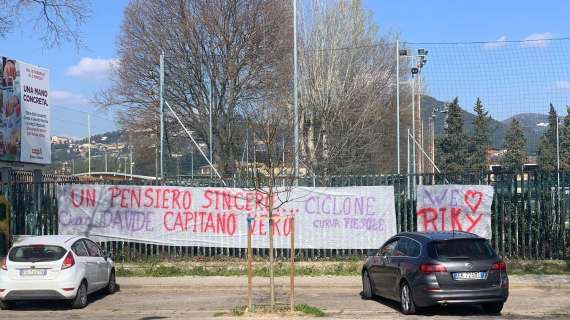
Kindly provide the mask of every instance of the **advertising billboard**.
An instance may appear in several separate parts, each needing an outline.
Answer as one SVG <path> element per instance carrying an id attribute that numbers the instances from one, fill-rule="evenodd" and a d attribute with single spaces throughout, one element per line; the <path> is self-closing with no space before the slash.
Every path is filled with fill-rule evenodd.
<path id="1" fill-rule="evenodd" d="M 0 160 L 44 164 L 51 164 L 49 88 L 49 70 L 6 57 L 2 57 L 2 63 L 0 99 L 2 106 L 0 114 Z"/>

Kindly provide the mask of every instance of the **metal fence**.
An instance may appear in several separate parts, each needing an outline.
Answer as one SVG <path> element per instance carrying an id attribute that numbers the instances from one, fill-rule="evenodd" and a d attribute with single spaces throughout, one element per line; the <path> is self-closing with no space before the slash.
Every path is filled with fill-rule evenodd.
<path id="1" fill-rule="evenodd" d="M 494 186 L 495 194 L 492 209 L 492 244 L 500 254 L 508 258 L 525 259 L 569 259 L 570 250 L 567 246 L 570 242 L 570 173 L 525 172 L 518 174 L 502 173 L 450 175 L 444 174 L 344 176 L 310 177 L 300 179 L 299 185 L 321 187 L 364 186 L 394 186 L 398 231 L 414 231 L 416 226 L 416 186 L 422 184 L 481 184 Z M 44 181 L 18 180 L 2 184 L 1 189 L 3 195 L 11 202 L 12 207 L 11 234 L 16 235 L 40 235 L 57 233 L 57 186 L 64 183 L 84 183 L 79 181 L 52 178 Z M 123 241 L 109 241 L 101 244 L 106 248 L 125 261 L 140 259 L 173 259 L 200 256 L 225 256 L 244 257 L 245 249 L 233 248 L 191 247 L 158 245 Z M 338 258 L 360 256 L 366 254 L 366 247 L 361 250 L 335 249 L 297 249 L 296 253 L 300 259 Z M 201 180 L 190 180 L 164 181 L 168 185 L 221 187 L 221 181 Z M 228 179 L 226 183 L 228 187 L 248 187 L 248 180 Z M 276 257 L 289 257 L 288 249 L 275 249 Z M 261 256 L 268 256 L 268 249 L 255 249 L 254 254 Z M 104 182 L 113 185 L 119 182 Z M 131 182 L 120 182 L 126 184 Z"/>

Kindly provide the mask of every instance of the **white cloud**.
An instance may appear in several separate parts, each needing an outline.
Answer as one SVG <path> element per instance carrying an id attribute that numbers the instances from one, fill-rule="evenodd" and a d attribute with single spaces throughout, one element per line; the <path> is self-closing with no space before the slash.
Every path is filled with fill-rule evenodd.
<path id="1" fill-rule="evenodd" d="M 570 90 L 570 81 L 566 81 L 564 80 L 562 81 L 557 81 L 555 87 L 560 90 Z"/>
<path id="2" fill-rule="evenodd" d="M 88 101 L 86 98 L 81 95 L 72 93 L 68 91 L 62 90 L 54 90 L 50 92 L 51 103 L 55 106 L 61 106 L 65 107 L 82 106 L 86 105 Z"/>
<path id="3" fill-rule="evenodd" d="M 77 65 L 73 65 L 66 70 L 66 75 L 72 76 L 93 79 L 99 79 L 107 77 L 112 69 L 118 65 L 118 59 L 101 59 L 97 58 L 83 57 Z"/>
<path id="4" fill-rule="evenodd" d="M 523 39 L 523 42 L 521 42 L 521 46 L 524 47 L 545 47 L 549 45 L 553 36 L 551 32 L 546 32 L 542 33 L 535 33 L 531 34 Z"/>
<path id="5" fill-rule="evenodd" d="M 507 42 L 506 43 L 507 39 L 506 35 L 503 35 L 496 40 L 494 41 L 488 42 L 484 44 L 484 48 L 489 49 L 497 48 L 505 46 Z"/>

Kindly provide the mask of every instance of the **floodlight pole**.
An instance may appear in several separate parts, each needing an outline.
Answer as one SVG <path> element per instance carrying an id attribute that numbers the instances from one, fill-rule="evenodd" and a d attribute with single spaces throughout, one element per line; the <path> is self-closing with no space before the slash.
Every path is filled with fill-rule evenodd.
<path id="1" fill-rule="evenodd" d="M 423 148 L 423 140 L 424 142 L 423 135 L 424 135 L 423 128 L 423 124 L 421 110 L 421 87 L 422 83 L 421 74 L 421 69 L 420 67 L 417 76 L 417 93 L 418 97 L 417 106 L 417 111 L 418 123 L 420 126 L 419 136 L 420 136 L 421 147 Z M 423 158 L 421 154 L 419 154 L 418 165 L 419 173 L 421 174 L 425 173 L 422 171 L 424 170 L 423 165 Z M 420 184 L 422 184 L 422 177 L 420 177 Z M 416 134 L 414 131 L 414 136 L 416 136 Z"/>
<path id="2" fill-rule="evenodd" d="M 423 122 L 420 116 L 419 126 L 420 124 L 420 137 L 419 135 L 420 148 L 424 149 L 424 126 Z M 420 154 L 418 166 L 419 166 L 419 173 L 422 174 L 424 173 L 424 159 L 422 155 Z M 423 181 L 423 176 L 420 176 L 419 183 L 421 185 Z"/>
<path id="3" fill-rule="evenodd" d="M 430 125 L 431 123 L 431 129 L 430 127 L 431 133 L 431 156 L 434 162 L 435 162 L 435 122 L 434 115 L 432 115 Z M 435 167 L 436 166 L 432 165 L 432 174 L 436 175 L 435 174 Z M 432 181 L 432 183 L 434 179 L 435 180 L 434 178 Z"/>
<path id="4" fill-rule="evenodd" d="M 396 138 L 397 160 L 397 172 L 398 176 L 401 172 L 400 155 L 400 96 L 399 63 L 399 38 L 396 42 L 396 94 L 397 92 L 396 99 Z"/>
<path id="5" fill-rule="evenodd" d="M 557 115 L 556 124 L 556 134 L 557 154 L 557 187 L 559 193 L 560 191 L 560 152 L 559 133 L 559 119 Z"/>
<path id="6" fill-rule="evenodd" d="M 294 184 L 298 186 L 299 164 L 299 139 L 298 100 L 297 85 L 298 83 L 297 66 L 298 61 L 297 52 L 297 0 L 293 0 L 293 48 L 294 70 L 293 78 L 294 86 L 294 148 Z"/>
<path id="7" fill-rule="evenodd" d="M 213 162 L 213 149 L 212 140 L 213 142 L 212 136 L 213 138 L 212 131 L 212 109 L 213 89 L 213 83 L 214 82 L 210 81 L 209 108 L 209 154 L 210 162 L 214 163 Z M 210 170 L 210 178 L 212 178 L 213 174 L 212 170 Z"/>
<path id="8" fill-rule="evenodd" d="M 88 167 L 89 177 L 91 174 L 91 128 L 90 113 L 87 114 L 88 130 Z"/>
<path id="9" fill-rule="evenodd" d="M 560 186 L 560 153 L 559 132 L 559 118 L 557 115 L 556 122 L 556 129 L 557 149 L 557 209 L 560 213 L 560 191 L 561 193 Z"/>
<path id="10" fill-rule="evenodd" d="M 410 177 L 411 177 L 410 166 L 410 130 L 408 127 L 407 132 L 407 182 L 408 198 L 411 198 L 411 189 L 410 191 L 411 186 Z"/>
<path id="11" fill-rule="evenodd" d="M 415 117 L 416 117 L 415 112 L 415 92 L 416 78 L 412 73 L 412 79 L 411 83 L 412 87 L 412 131 L 415 137 L 416 132 Z M 412 159 L 413 167 L 412 171 L 415 175 L 416 171 L 416 149 L 414 144 L 412 147 Z"/>
<path id="12" fill-rule="evenodd" d="M 160 178 L 163 179 L 164 177 L 164 169 L 163 165 L 164 153 L 164 147 L 163 143 L 164 139 L 164 99 L 163 95 L 164 85 L 164 52 L 161 52 L 160 59 Z"/>

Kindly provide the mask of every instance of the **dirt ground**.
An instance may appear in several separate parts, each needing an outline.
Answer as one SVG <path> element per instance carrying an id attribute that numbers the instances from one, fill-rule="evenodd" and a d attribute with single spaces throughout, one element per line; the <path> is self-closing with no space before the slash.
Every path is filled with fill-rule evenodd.
<path id="1" fill-rule="evenodd" d="M 89 306 L 82 310 L 70 310 L 64 302 L 34 302 L 16 305 L 13 310 L 0 311 L 0 319 L 133 319 L 142 320 L 165 319 L 221 319 L 236 318 L 230 314 L 232 308 L 247 304 L 246 291 L 247 279 L 243 277 L 177 277 L 173 278 L 118 278 L 122 290 L 111 296 L 96 294 L 91 296 Z M 381 299 L 370 301 L 362 300 L 359 295 L 361 289 L 359 277 L 297 277 L 296 303 L 304 303 L 321 308 L 326 314 L 326 318 L 341 319 L 458 319 L 463 317 L 481 319 L 570 319 L 570 276 L 512 276 L 510 296 L 501 316 L 490 317 L 483 315 L 478 307 L 436 307 L 423 310 L 422 315 L 405 317 L 400 314 L 396 303 Z M 265 303 L 268 299 L 268 278 L 255 278 L 254 303 Z M 277 284 L 278 302 L 288 303 L 288 278 L 278 278 Z M 238 318 L 270 318 L 283 319 L 293 317 L 289 315 L 272 316 L 256 314 L 243 316 Z"/>

